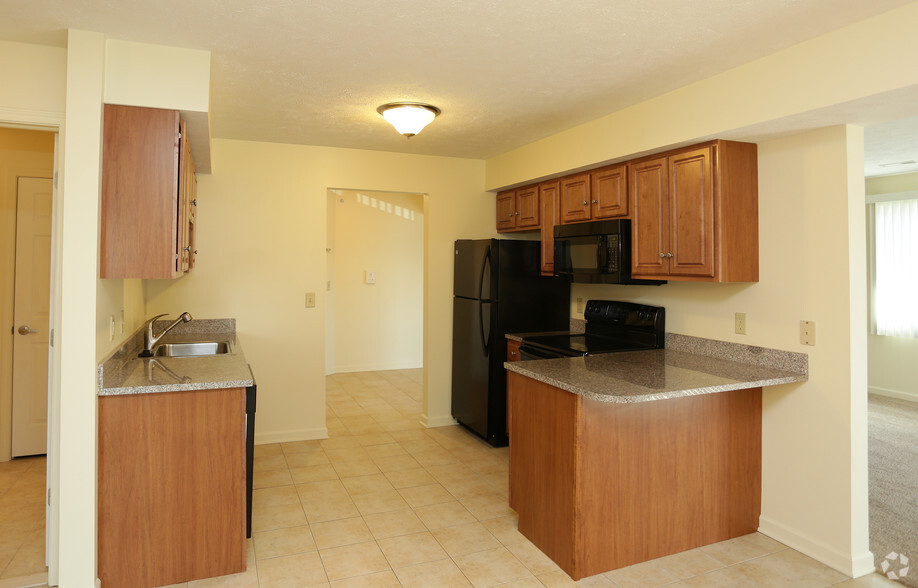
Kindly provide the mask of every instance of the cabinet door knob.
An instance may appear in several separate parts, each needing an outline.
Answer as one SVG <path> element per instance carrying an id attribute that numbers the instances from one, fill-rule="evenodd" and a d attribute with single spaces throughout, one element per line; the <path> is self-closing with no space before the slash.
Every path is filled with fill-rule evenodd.
<path id="1" fill-rule="evenodd" d="M 661 252 L 659 255 L 660 258 L 666 258 L 666 253 Z"/>
<path id="2" fill-rule="evenodd" d="M 666 256 L 668 258 L 672 258 L 673 256 L 673 254 L 671 253 L 667 253 Z"/>
<path id="3" fill-rule="evenodd" d="M 583 205 L 586 206 L 589 204 L 587 201 L 583 201 Z"/>
<path id="4" fill-rule="evenodd" d="M 511 351 L 510 354 L 511 356 L 515 356 L 516 354 L 516 352 L 515 351 Z"/>
<path id="5" fill-rule="evenodd" d="M 592 200 L 592 204 L 598 204 L 598 200 Z"/>
<path id="6" fill-rule="evenodd" d="M 513 213 L 517 216 L 519 216 L 520 213 L 518 212 Z"/>
<path id="7" fill-rule="evenodd" d="M 508 216 L 511 217 L 515 216 L 513 215 L 515 214 L 511 212 Z"/>

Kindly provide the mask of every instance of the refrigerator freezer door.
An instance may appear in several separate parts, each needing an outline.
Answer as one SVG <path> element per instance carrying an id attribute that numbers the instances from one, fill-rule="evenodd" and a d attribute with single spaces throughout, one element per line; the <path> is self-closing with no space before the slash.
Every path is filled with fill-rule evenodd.
<path id="1" fill-rule="evenodd" d="M 488 436 L 489 368 L 490 360 L 486 343 L 488 336 L 492 336 L 490 322 L 494 304 L 456 297 L 454 301 L 453 316 L 453 341 L 452 350 L 453 356 L 451 413 L 457 420 L 483 437 Z"/>
<path id="2" fill-rule="evenodd" d="M 454 250 L 454 295 L 465 298 L 490 300 L 496 295 L 495 291 L 492 296 L 491 287 L 492 280 L 491 271 L 491 261 L 492 242 L 496 244 L 496 240 L 486 239 L 482 240 L 456 240 Z"/>

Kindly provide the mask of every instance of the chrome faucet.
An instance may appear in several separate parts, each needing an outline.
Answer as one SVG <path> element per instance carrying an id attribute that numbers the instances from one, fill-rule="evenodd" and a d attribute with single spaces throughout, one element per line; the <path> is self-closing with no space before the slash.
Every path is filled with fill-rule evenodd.
<path id="1" fill-rule="evenodd" d="M 144 347 L 142 351 L 139 355 L 141 357 L 153 357 L 152 349 L 155 344 L 167 333 L 180 323 L 184 322 L 188 322 L 192 320 L 192 316 L 187 312 L 183 312 L 176 320 L 166 327 L 162 332 L 157 335 L 153 335 L 153 323 L 158 319 L 168 314 L 162 314 L 155 316 L 147 321 L 144 330 Z"/>

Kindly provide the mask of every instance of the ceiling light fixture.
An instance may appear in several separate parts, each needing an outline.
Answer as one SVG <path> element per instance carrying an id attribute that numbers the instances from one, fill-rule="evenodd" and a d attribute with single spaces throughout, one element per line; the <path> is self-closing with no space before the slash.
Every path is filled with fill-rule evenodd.
<path id="1" fill-rule="evenodd" d="M 441 113 L 440 109 L 432 105 L 415 102 L 395 102 L 385 104 L 377 108 L 377 112 L 399 132 L 409 138 L 417 134 Z"/>

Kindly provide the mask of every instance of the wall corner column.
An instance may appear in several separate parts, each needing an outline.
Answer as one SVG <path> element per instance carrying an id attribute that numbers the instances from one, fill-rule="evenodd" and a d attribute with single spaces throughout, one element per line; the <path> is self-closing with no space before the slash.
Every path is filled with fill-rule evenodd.
<path id="1" fill-rule="evenodd" d="M 101 33 L 70 30 L 68 36 L 65 119 L 63 137 L 61 258 L 59 311 L 60 397 L 60 470 L 59 585 L 90 588 L 96 584 L 97 451 L 96 444 L 97 419 L 95 327 L 98 251 L 102 113 L 104 74 L 105 38 Z"/>

